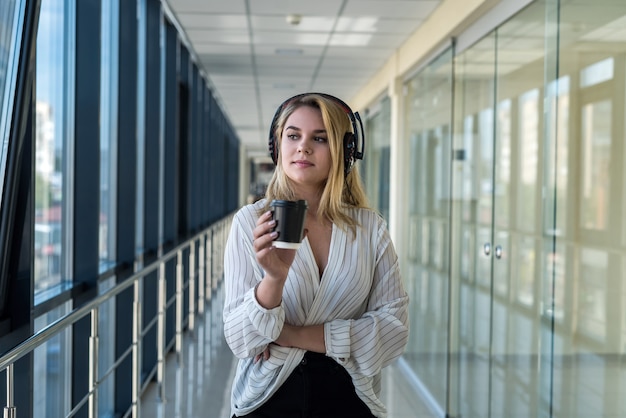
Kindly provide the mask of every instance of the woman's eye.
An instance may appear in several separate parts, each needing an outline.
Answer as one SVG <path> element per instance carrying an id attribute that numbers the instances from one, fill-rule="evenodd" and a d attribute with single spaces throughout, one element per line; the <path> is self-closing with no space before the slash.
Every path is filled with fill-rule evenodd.
<path id="1" fill-rule="evenodd" d="M 298 139 L 298 135 L 294 134 L 289 134 L 288 133 L 287 138 L 291 140 L 295 140 Z"/>
<path id="2" fill-rule="evenodd" d="M 318 142 L 326 142 L 327 140 L 327 138 L 323 137 L 315 137 L 315 141 Z"/>

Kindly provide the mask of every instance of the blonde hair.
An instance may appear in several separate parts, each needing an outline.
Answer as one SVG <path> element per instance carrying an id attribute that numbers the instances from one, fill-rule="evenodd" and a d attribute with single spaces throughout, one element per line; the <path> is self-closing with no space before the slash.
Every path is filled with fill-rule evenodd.
<path id="1" fill-rule="evenodd" d="M 325 95 L 313 94 L 306 94 L 295 98 L 282 107 L 281 112 L 276 119 L 274 135 L 276 142 L 273 146 L 280 150 L 282 140 L 282 133 L 287 120 L 294 111 L 303 106 L 309 106 L 319 110 L 327 133 L 331 159 L 331 168 L 327 179 L 320 191 L 320 201 L 317 213 L 318 218 L 327 219 L 336 224 L 341 228 L 355 231 L 357 224 L 356 220 L 348 214 L 351 208 L 370 208 L 357 167 L 353 165 L 350 171 L 345 175 L 344 160 L 344 137 L 346 133 L 352 131 L 352 126 L 344 108 L 339 102 Z M 265 210 L 269 210 L 269 205 L 273 199 L 296 200 L 296 194 L 293 183 L 286 175 L 282 166 L 281 158 L 277 158 L 275 171 L 267 187 L 265 196 L 267 200 Z"/>

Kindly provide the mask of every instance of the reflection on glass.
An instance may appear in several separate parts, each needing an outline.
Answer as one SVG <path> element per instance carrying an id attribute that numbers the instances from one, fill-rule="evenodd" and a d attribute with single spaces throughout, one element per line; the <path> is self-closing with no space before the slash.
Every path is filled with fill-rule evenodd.
<path id="1" fill-rule="evenodd" d="M 519 100 L 520 104 L 519 127 L 519 163 L 520 165 L 518 179 L 518 227 L 527 231 L 534 231 L 535 227 L 536 202 L 537 188 L 538 153 L 539 119 L 540 112 L 539 103 L 539 92 L 536 88 L 521 95 Z"/>
<path id="2" fill-rule="evenodd" d="M 138 100 L 137 105 L 136 124 L 137 128 L 136 159 L 136 176 L 135 235 L 135 252 L 141 261 L 144 251 L 144 224 L 145 202 L 144 190 L 145 180 L 145 169 L 146 165 L 145 156 L 146 130 L 146 105 L 145 100 Z M 137 62 L 137 97 L 142 98 L 146 96 L 147 82 L 147 29 L 148 9 L 147 0 L 139 0 L 137 9 L 138 13 L 137 22 L 138 39 Z"/>
<path id="3" fill-rule="evenodd" d="M 432 221 L 429 230 L 429 252 L 430 256 L 428 262 L 429 265 L 438 270 L 442 269 L 443 232 L 441 223 Z"/>
<path id="4" fill-rule="evenodd" d="M 542 293 L 543 301 L 542 314 L 550 318 L 554 318 L 555 322 L 559 323 L 563 321 L 565 314 L 567 296 L 566 277 L 568 265 L 567 260 L 568 255 L 562 242 L 557 243 L 555 248 L 552 240 L 548 238 L 544 243 L 544 253 L 542 282 L 543 286 Z"/>
<path id="5" fill-rule="evenodd" d="M 545 130 L 544 149 L 546 153 L 545 159 L 547 168 L 544 174 L 544 186 L 546 191 L 543 202 L 544 206 L 543 216 L 544 220 L 543 227 L 546 234 L 564 235 L 567 231 L 567 208 L 569 181 L 569 147 L 567 139 L 569 135 L 570 77 L 566 75 L 550 83 L 546 89 Z"/>
<path id="6" fill-rule="evenodd" d="M 15 0 L 5 0 L 0 5 L 0 115 L 2 115 L 3 106 L 5 102 L 4 97 L 4 93 L 7 86 L 7 77 L 10 63 L 9 59 L 13 45 L 14 35 L 14 18 Z"/>
<path id="7" fill-rule="evenodd" d="M 586 229 L 605 230 L 607 226 L 610 194 L 610 175 L 609 171 L 612 149 L 612 136 L 611 125 L 612 103 L 608 100 L 585 105 L 581 110 L 581 135 L 582 139 L 581 160 L 581 226 Z"/>
<path id="8" fill-rule="evenodd" d="M 36 84 L 37 88 L 36 117 L 35 174 L 35 215 L 34 270 L 35 290 L 36 294 L 61 284 L 64 280 L 62 260 L 63 248 L 63 215 L 64 151 L 68 130 L 66 124 L 66 110 L 65 105 L 68 93 L 68 52 L 64 47 L 68 45 L 67 16 L 67 2 L 63 0 L 44 0 L 41 4 L 41 8 L 37 38 L 37 61 Z"/>
<path id="9" fill-rule="evenodd" d="M 491 269 L 491 261 L 494 250 L 492 240 L 491 228 L 479 227 L 481 228 L 477 228 L 477 235 L 476 233 L 477 240 L 473 248 L 476 248 L 476 283 L 486 287 L 490 287 L 492 278 Z"/>
<path id="10" fill-rule="evenodd" d="M 477 216 L 476 221 L 482 224 L 491 224 L 492 218 L 493 182 L 493 178 L 494 132 L 493 128 L 494 122 L 494 112 L 492 106 L 480 111 L 478 115 L 478 142 L 473 146 L 477 146 L 475 166 L 477 166 L 478 180 L 479 181 L 478 188 Z"/>
<path id="11" fill-rule="evenodd" d="M 462 207 L 462 221 L 470 221 L 473 217 L 473 211 L 474 207 L 472 203 L 475 196 L 478 195 L 478 181 L 473 150 L 473 145 L 475 142 L 475 131 L 474 126 L 475 119 L 472 115 L 468 115 L 463 118 L 461 133 L 462 143 L 459 147 L 461 168 L 453 173 L 456 174 L 455 183 L 460 183 L 460 196 L 464 203 Z"/>
<path id="12" fill-rule="evenodd" d="M 608 58 L 584 68 L 580 72 L 580 86 L 583 88 L 592 86 L 612 79 L 614 75 L 614 60 L 612 56 Z"/>
<path id="13" fill-rule="evenodd" d="M 416 281 L 415 286 L 419 293 L 411 319 L 411 328 L 421 336 L 410 342 L 404 357 L 439 404 L 445 403 L 447 388 L 447 361 L 446 352 L 449 335 L 447 262 L 449 251 L 448 239 L 450 202 L 450 156 L 452 151 L 450 122 L 451 118 L 450 98 L 451 94 L 451 50 L 447 50 L 432 63 L 406 83 L 405 118 L 407 122 L 405 135 L 410 145 L 410 163 L 407 168 L 409 178 L 407 190 L 401 191 L 409 203 L 406 238 L 415 241 L 406 244 L 411 257 L 407 266 L 403 266 L 412 274 L 407 281 Z"/>
<path id="14" fill-rule="evenodd" d="M 569 77 L 568 101 L 568 111 L 558 110 L 567 116 L 563 124 L 569 128 L 567 137 L 559 135 L 558 146 L 567 156 L 564 164 L 557 152 L 557 172 L 568 171 L 567 188 L 557 202 L 556 215 L 561 234 L 557 237 L 554 270 L 555 327 L 553 333 L 553 396 L 554 416 L 558 418 L 596 418 L 612 416 L 626 416 L 626 406 L 623 395 L 626 385 L 626 368 L 622 359 L 626 349 L 624 334 L 624 315 L 626 280 L 623 261 L 624 247 L 616 238 L 625 225 L 624 175 L 625 101 L 624 81 L 626 77 L 624 63 L 625 39 L 622 29 L 626 18 L 626 3 L 607 0 L 586 1 L 576 4 L 562 2 L 560 13 L 560 34 L 559 73 Z"/>
<path id="15" fill-rule="evenodd" d="M 460 272 L 461 278 L 467 281 L 474 281 L 474 263 L 475 259 L 472 255 L 475 253 L 471 249 L 473 248 L 475 240 L 473 235 L 474 230 L 467 226 L 464 226 L 462 231 L 461 246 L 462 248 L 466 248 L 469 250 L 463 252 L 460 256 Z"/>
<path id="16" fill-rule="evenodd" d="M 505 230 L 498 230 L 494 233 L 495 245 L 493 251 L 494 262 L 493 265 L 493 284 L 494 292 L 505 297 L 507 296 L 509 289 L 511 255 L 511 244 L 510 233 Z"/>
<path id="17" fill-rule="evenodd" d="M 66 390 L 71 386 L 70 364 L 71 360 L 71 327 L 50 338 L 46 343 L 35 349 L 33 363 L 33 403 L 32 407 L 33 417 L 65 417 L 69 411 L 71 399 L 71 391 Z M 69 312 L 72 306 L 68 303 L 55 309 L 40 317 L 35 319 L 35 332 L 39 331 Z"/>
<path id="18" fill-rule="evenodd" d="M 374 114 L 368 117 L 366 125 L 367 151 L 368 156 L 364 161 L 366 169 L 360 173 L 365 176 L 365 184 L 369 200 L 373 207 L 377 209 L 386 220 L 389 220 L 390 153 L 390 126 L 391 122 L 390 103 L 390 99 L 387 97 L 381 101 L 379 110 Z"/>
<path id="19" fill-rule="evenodd" d="M 100 164 L 100 200 L 99 255 L 101 263 L 101 269 L 105 270 L 115 262 L 115 206 L 116 174 L 117 136 L 118 71 L 119 61 L 116 57 L 118 56 L 119 4 L 117 0 L 102 1 L 101 87 Z"/>
<path id="20" fill-rule="evenodd" d="M 16 0 L 3 0 L 0 4 L 0 137 L 7 138 L 11 115 L 12 113 L 9 108 L 14 92 L 12 88 L 15 84 L 16 73 L 15 69 L 17 65 L 16 53 L 19 49 L 20 44 L 16 32 L 16 26 L 14 20 L 18 19 L 15 13 Z M 6 161 L 6 144 L 0 151 L 0 179 L 4 176 Z M 3 189 L 2 182 L 0 182 L 0 196 Z"/>
<path id="21" fill-rule="evenodd" d="M 449 415 L 500 418 L 522 416 L 561 418 L 626 417 L 626 367 L 623 359 L 626 352 L 626 180 L 626 125 L 624 121 L 626 97 L 626 2 L 610 0 L 534 2 L 455 58 L 453 177 L 454 200 L 451 220 L 452 254 L 452 302 L 449 307 L 458 325 L 457 340 L 451 339 L 450 365 Z M 414 170 L 418 180 L 410 211 L 418 218 L 429 214 L 429 189 L 437 178 L 435 172 Z M 427 328 L 435 305 L 432 282 L 419 288 L 430 296 L 418 300 L 430 308 L 424 313 L 421 305 L 413 321 Z M 405 136 L 414 140 L 412 155 L 427 155 L 434 148 L 423 145 L 434 135 L 425 129 L 416 129 Z M 425 253 L 441 247 L 434 238 L 438 223 L 431 221 L 416 229 L 418 235 L 431 237 L 430 243 L 420 240 Z M 430 91 L 414 89 L 407 103 L 429 103 Z M 493 257 L 497 244 L 502 244 L 501 258 Z M 426 165 L 429 161 L 412 158 L 417 164 Z M 416 338 L 413 344 L 424 348 Z"/>
<path id="22" fill-rule="evenodd" d="M 506 227 L 509 225 L 510 211 L 510 202 L 512 151 L 511 146 L 512 135 L 511 128 L 512 119 L 511 110 L 511 99 L 506 99 L 498 104 L 497 113 L 497 134 L 495 163 L 496 176 L 494 180 L 495 188 L 494 203 L 498 211 L 498 215 L 495 219 L 497 227 Z"/>
<path id="23" fill-rule="evenodd" d="M 521 236 L 516 244 L 516 255 L 512 260 L 512 276 L 515 282 L 515 297 L 518 303 L 528 307 L 532 307 L 534 303 L 534 288 L 536 273 L 535 269 L 536 265 L 536 259 L 535 240 L 530 237 Z"/>
<path id="24" fill-rule="evenodd" d="M 606 335 L 606 311 L 608 275 L 608 256 L 606 252 L 587 248 L 582 248 L 580 256 L 580 280 L 579 284 L 580 290 L 578 296 L 578 310 L 577 315 L 580 332 L 585 336 L 591 337 L 603 341 Z"/>
<path id="25" fill-rule="evenodd" d="M 116 303 L 116 298 L 112 298 L 101 305 L 98 314 L 99 347 L 98 348 L 98 375 L 101 380 L 98 386 L 98 417 L 113 417 L 115 408 L 114 402 L 115 396 L 115 371 L 108 373 L 114 366 L 115 359 L 116 323 L 115 319 Z M 99 293 L 102 294 L 114 287 L 116 283 L 116 277 L 114 276 L 104 281 L 99 283 Z"/>
<path id="26" fill-rule="evenodd" d="M 458 299 L 452 300 L 451 309 L 458 325 L 453 331 L 458 335 L 458 344 L 453 345 L 450 355 L 454 359 L 451 377 L 451 407 L 450 416 L 489 416 L 489 383 L 491 332 L 491 291 L 492 275 L 491 268 L 494 243 L 492 237 L 494 174 L 494 124 L 500 115 L 494 111 L 495 37 L 490 35 L 455 58 L 454 122 L 455 130 L 455 151 L 459 150 L 459 158 L 455 166 L 453 184 L 461 185 L 454 213 L 460 213 L 452 218 L 461 220 L 457 225 L 452 225 L 452 234 L 458 237 L 457 259 L 452 260 L 462 278 L 452 277 L 451 282 L 458 282 Z"/>

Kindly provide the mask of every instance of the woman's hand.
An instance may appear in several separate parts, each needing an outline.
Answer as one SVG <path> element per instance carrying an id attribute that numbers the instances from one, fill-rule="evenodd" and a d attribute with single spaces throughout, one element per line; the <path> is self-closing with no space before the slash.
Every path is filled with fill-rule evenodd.
<path id="1" fill-rule="evenodd" d="M 269 360 L 270 356 L 270 351 L 269 346 L 268 344 L 262 353 L 256 355 L 254 359 L 254 362 L 255 364 L 262 359 L 266 361 Z"/>
<path id="2" fill-rule="evenodd" d="M 253 246 L 256 253 L 256 259 L 270 279 L 276 281 L 282 285 L 285 281 L 290 267 L 295 257 L 296 250 L 288 249 L 278 249 L 273 246 L 273 240 L 277 237 L 277 233 L 273 230 L 276 223 L 271 217 L 271 212 L 269 211 L 259 217 L 257 224 L 253 231 Z"/>

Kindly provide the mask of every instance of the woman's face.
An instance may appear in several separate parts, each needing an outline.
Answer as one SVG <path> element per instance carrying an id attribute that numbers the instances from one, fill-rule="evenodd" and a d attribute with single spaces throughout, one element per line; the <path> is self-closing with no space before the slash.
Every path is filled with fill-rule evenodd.
<path id="1" fill-rule="evenodd" d="M 297 184 L 319 186 L 323 185 L 328 177 L 331 167 L 331 157 L 327 131 L 323 122 L 320 109 L 309 106 L 300 106 L 287 119 L 282 133 L 281 148 L 281 162 L 286 175 Z"/>

